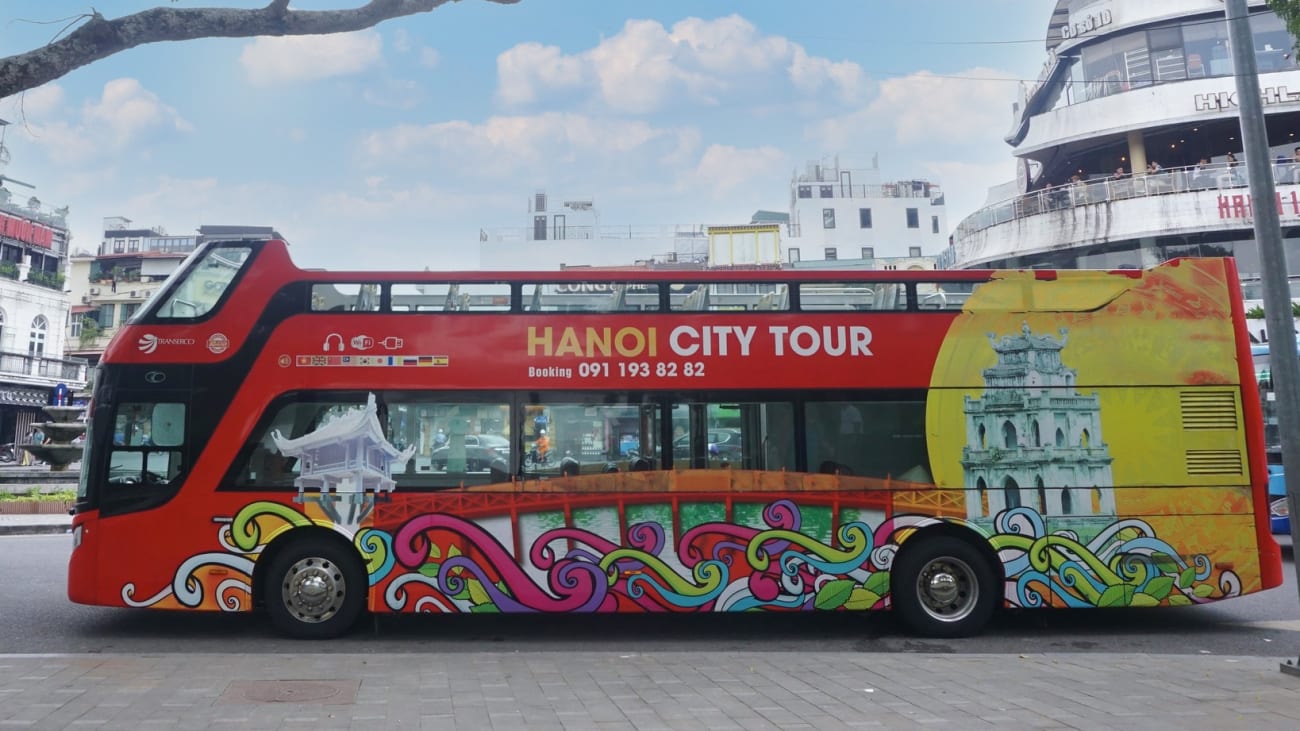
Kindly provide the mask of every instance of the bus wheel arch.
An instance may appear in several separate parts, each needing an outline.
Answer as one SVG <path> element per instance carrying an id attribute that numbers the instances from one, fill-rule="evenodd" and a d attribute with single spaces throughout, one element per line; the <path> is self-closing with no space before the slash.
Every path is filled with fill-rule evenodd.
<path id="1" fill-rule="evenodd" d="M 307 639 L 322 639 L 340 636 L 353 627 L 365 609 L 369 590 L 368 579 L 361 555 L 352 544 L 336 532 L 324 528 L 311 527 L 294 529 L 283 534 L 266 547 L 257 561 L 254 577 L 255 602 L 264 607 L 277 630 L 292 637 Z"/>
<path id="2" fill-rule="evenodd" d="M 914 634 L 939 638 L 954 638 L 978 634 L 985 626 L 997 608 L 1003 604 L 1005 574 L 997 553 L 984 537 L 972 530 L 951 524 L 940 524 L 921 529 L 904 541 L 893 560 L 891 571 L 891 606 L 902 623 Z"/>

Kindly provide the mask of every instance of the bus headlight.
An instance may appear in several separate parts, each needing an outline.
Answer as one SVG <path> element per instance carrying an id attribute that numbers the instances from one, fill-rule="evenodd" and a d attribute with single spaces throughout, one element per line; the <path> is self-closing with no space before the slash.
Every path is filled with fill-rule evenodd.
<path id="1" fill-rule="evenodd" d="M 1287 500 L 1285 497 L 1274 500 L 1270 504 L 1270 515 L 1273 517 L 1286 517 L 1289 513 L 1289 509 L 1287 504 Z"/>

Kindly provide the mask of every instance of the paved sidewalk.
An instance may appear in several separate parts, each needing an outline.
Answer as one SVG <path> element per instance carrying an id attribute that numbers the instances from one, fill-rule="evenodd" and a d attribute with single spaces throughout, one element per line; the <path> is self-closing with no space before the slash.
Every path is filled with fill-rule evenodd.
<path id="1" fill-rule="evenodd" d="M 65 514 L 0 514 L 0 535 L 18 535 L 64 533 L 71 531 L 72 516 Z"/>
<path id="2" fill-rule="evenodd" d="M 738 729 L 933 728 L 968 729 L 1046 728 L 1079 729 L 1300 729 L 1300 677 L 1279 672 L 1277 658 L 1088 654 L 1030 655 L 963 655 L 723 652 L 624 654 L 592 652 L 444 653 L 429 651 L 407 654 L 184 655 L 0 655 L 0 726 L 17 728 L 346 729 Z"/>

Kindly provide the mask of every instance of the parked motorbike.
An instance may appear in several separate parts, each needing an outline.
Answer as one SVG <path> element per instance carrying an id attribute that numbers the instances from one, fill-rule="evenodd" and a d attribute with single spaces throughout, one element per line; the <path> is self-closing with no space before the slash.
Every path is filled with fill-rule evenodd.
<path id="1" fill-rule="evenodd" d="M 15 461 L 17 457 L 16 450 L 14 443 L 9 443 L 0 445 L 0 463 L 11 463 Z"/>

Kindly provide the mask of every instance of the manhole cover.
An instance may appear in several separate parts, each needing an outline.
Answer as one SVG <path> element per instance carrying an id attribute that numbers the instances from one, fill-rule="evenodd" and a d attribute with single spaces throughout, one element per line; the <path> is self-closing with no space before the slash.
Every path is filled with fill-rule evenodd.
<path id="1" fill-rule="evenodd" d="M 232 681 L 220 698 L 221 702 L 240 703 L 304 703 L 338 705 L 354 703 L 359 682 L 355 680 L 255 680 L 251 681 Z"/>

